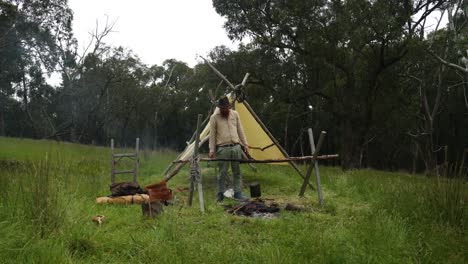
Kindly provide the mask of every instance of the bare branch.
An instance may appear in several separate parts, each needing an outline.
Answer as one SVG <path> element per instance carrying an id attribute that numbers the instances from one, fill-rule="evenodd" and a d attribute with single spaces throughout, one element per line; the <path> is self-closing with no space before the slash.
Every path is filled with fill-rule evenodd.
<path id="1" fill-rule="evenodd" d="M 428 51 L 429 53 L 430 54 L 435 58 L 441 63 L 445 65 L 454 69 L 456 69 L 468 74 L 468 69 L 466 68 L 464 68 L 456 64 L 452 63 L 449 62 L 443 59 L 439 56 L 433 52 L 432 51 Z"/>
<path id="2" fill-rule="evenodd" d="M 432 113 L 431 118 L 434 119 L 436 115 L 440 104 L 442 91 L 443 75 L 445 66 L 443 65 L 442 64 L 439 70 L 437 88 L 437 94 L 434 102 L 433 109 Z"/>
<path id="3" fill-rule="evenodd" d="M 452 88 L 465 85 L 466 84 L 468 84 L 468 82 L 465 82 L 463 81 L 461 82 L 447 87 L 447 90 L 450 90 Z"/>
<path id="4" fill-rule="evenodd" d="M 423 83 L 422 79 L 410 74 L 403 74 L 399 76 L 408 77 L 415 80 L 421 84 Z"/>
<path id="5" fill-rule="evenodd" d="M 172 68 L 168 77 L 168 78 L 164 87 L 167 88 L 168 84 L 169 84 L 170 80 L 172 77 L 173 72 L 177 65 L 176 63 Z"/>
<path id="6" fill-rule="evenodd" d="M 418 20 L 414 22 L 414 24 L 410 26 L 409 30 L 410 32 L 414 32 L 417 27 L 420 26 L 423 21 L 436 10 L 448 1 L 441 0 L 437 0 L 439 1 L 419 1 L 416 7 L 413 11 L 413 15 L 419 12 L 420 10 L 425 9 L 421 16 Z M 429 8 L 429 7 L 432 3 L 434 5 L 433 6 Z"/>
<path id="7" fill-rule="evenodd" d="M 436 27 L 434 31 L 437 31 L 439 28 L 441 22 L 445 13 L 445 9 L 442 10 L 442 11 L 439 19 L 436 18 L 437 22 L 437 23 Z"/>

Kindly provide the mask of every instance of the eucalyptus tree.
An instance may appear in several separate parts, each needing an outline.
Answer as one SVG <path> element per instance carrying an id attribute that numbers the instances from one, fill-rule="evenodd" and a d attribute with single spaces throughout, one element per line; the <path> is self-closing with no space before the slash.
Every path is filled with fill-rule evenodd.
<path id="1" fill-rule="evenodd" d="M 0 4 L 0 135 L 5 135 L 5 112 L 9 110 L 13 99 L 9 99 L 15 92 L 13 85 L 15 83 L 20 83 L 21 77 L 19 63 L 21 56 L 19 47 L 20 41 L 15 31 L 13 30 L 18 12 L 13 4 L 1 1 Z"/>
<path id="2" fill-rule="evenodd" d="M 107 16 L 104 26 L 100 27 L 99 22 L 96 20 L 96 26 L 93 31 L 89 32 L 90 38 L 81 51 L 76 39 L 72 35 L 65 38 L 61 38 L 57 44 L 57 48 L 60 56 L 57 67 L 57 71 L 61 73 L 62 83 L 57 104 L 60 104 L 60 108 L 62 112 L 62 118 L 59 122 L 60 130 L 56 133 L 61 133 L 68 134 L 71 141 L 79 141 L 80 133 L 78 130 L 80 119 L 79 106 L 78 102 L 83 92 L 79 87 L 78 82 L 86 66 L 93 62 L 101 61 L 109 54 L 111 47 L 105 43 L 105 38 L 112 33 L 116 22 L 110 22 Z"/>
<path id="3" fill-rule="evenodd" d="M 45 77 L 51 74 L 54 70 L 60 57 L 56 43 L 63 38 L 71 37 L 71 27 L 72 13 L 65 0 L 50 0 L 46 1 L 32 0 L 27 1 L 23 0 L 2 0 L 0 4 L 0 82 L 1 100 L 11 100 L 11 96 L 16 95 L 21 101 L 28 120 L 28 124 L 33 130 L 36 137 L 43 136 L 46 130 L 45 126 L 49 128 L 48 116 L 45 112 L 44 103 L 50 103 L 50 98 L 39 103 L 31 104 L 31 100 L 35 98 L 47 97 L 50 92 L 51 87 L 45 83 Z M 2 119 L 4 109 L 0 106 L 0 126 L 4 125 Z"/>
<path id="4" fill-rule="evenodd" d="M 468 103 L 466 92 L 468 77 L 467 65 L 468 61 L 464 50 L 468 48 L 467 44 L 468 22 L 466 14 L 468 6 L 466 1 L 451 1 L 440 7 L 440 16 L 435 28 L 427 37 L 416 43 L 412 58 L 406 62 L 407 67 L 403 75 L 409 78 L 408 84 L 415 87 L 415 94 L 419 102 L 418 121 L 413 125 L 408 133 L 414 138 L 416 144 L 415 155 L 419 154 L 424 162 L 426 171 L 432 173 L 438 173 L 437 166 L 437 156 L 441 156 L 443 146 L 450 146 L 451 152 L 459 155 L 463 151 L 463 147 L 467 142 L 462 134 L 468 129 L 466 119 L 462 116 L 468 112 Z M 442 29 L 441 21 L 444 16 L 448 16 L 448 25 Z"/>
<path id="5" fill-rule="evenodd" d="M 295 80 L 311 95 L 318 91 L 325 95 L 327 107 L 339 124 L 341 139 L 341 158 L 343 168 L 355 168 L 360 166 L 360 160 L 364 147 L 374 138 L 380 136 L 375 128 L 377 122 L 386 116 L 376 116 L 376 110 L 383 105 L 392 106 L 386 101 L 395 99 L 381 96 L 385 89 L 392 89 L 384 84 L 386 77 L 407 54 L 410 43 L 420 34 L 426 17 L 442 6 L 446 1 L 396 1 L 378 0 L 326 1 L 322 0 L 306 1 L 292 1 L 270 0 L 259 1 L 249 0 L 236 1 L 214 0 L 213 5 L 218 13 L 227 18 L 225 26 L 231 39 L 251 38 L 255 44 L 271 50 L 281 59 L 296 64 L 301 70 Z M 320 78 L 330 72 L 334 74 L 332 79 Z M 386 112 L 383 108 L 377 112 Z"/>

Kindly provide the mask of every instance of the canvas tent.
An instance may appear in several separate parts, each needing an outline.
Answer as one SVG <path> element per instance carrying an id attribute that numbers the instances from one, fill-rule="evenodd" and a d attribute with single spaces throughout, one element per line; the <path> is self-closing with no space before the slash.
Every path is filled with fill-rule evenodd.
<path id="1" fill-rule="evenodd" d="M 212 70 L 224 83 L 228 85 L 228 96 L 234 108 L 239 114 L 240 119 L 244 129 L 249 146 L 249 151 L 251 158 L 258 161 L 273 160 L 285 160 L 274 164 L 285 165 L 289 164 L 294 168 L 301 178 L 306 179 L 306 175 L 303 174 L 292 160 L 288 159 L 289 157 L 285 150 L 280 146 L 278 142 L 269 131 L 250 106 L 244 99 L 242 88 L 245 86 L 250 73 L 246 74 L 241 84 L 235 86 L 209 62 L 204 58 L 200 56 Z M 193 139 L 186 148 L 170 166 L 164 172 L 166 182 L 177 174 L 180 170 L 193 156 L 196 143 Z M 200 133 L 198 142 L 201 147 L 208 139 L 210 130 L 208 123 Z M 306 180 L 307 184 L 314 190 L 313 186 Z M 178 162 L 178 167 L 174 167 Z"/>
<path id="2" fill-rule="evenodd" d="M 234 108 L 238 113 L 246 135 L 247 140 L 250 146 L 250 154 L 252 158 L 257 160 L 276 159 L 283 159 L 287 158 L 287 155 L 277 143 L 277 142 L 268 131 L 263 128 L 263 124 L 259 122 L 258 118 L 246 101 L 241 102 L 235 101 L 234 104 Z M 191 142 L 181 154 L 178 159 L 180 161 L 187 161 L 192 157 L 195 143 Z M 209 122 L 200 133 L 200 142 L 207 142 L 210 131 Z M 278 164 L 286 165 L 289 163 L 285 162 L 283 163 L 273 163 Z"/>
<path id="3" fill-rule="evenodd" d="M 205 58 L 201 57 L 218 77 L 227 85 L 227 95 L 234 109 L 238 112 L 249 146 L 249 150 L 250 157 L 244 154 L 244 159 L 235 161 L 250 163 L 270 163 L 284 165 L 290 164 L 296 171 L 303 180 L 299 196 L 303 196 L 305 190 L 307 185 L 314 189 L 309 180 L 313 168 L 315 168 L 319 201 L 323 206 L 323 198 L 320 187 L 320 179 L 318 168 L 317 159 L 322 159 L 337 158 L 338 154 L 332 155 L 317 156 L 324 139 L 326 132 L 322 130 L 316 149 L 313 137 L 312 128 L 308 130 L 311 149 L 313 156 L 295 157 L 290 157 L 286 152 L 279 144 L 250 106 L 244 99 L 243 87 L 245 87 L 249 74 L 246 74 L 241 84 L 235 86 L 210 63 Z M 198 189 L 201 209 L 204 213 L 201 171 L 199 165 L 199 161 L 226 160 L 224 159 L 204 159 L 199 157 L 198 148 L 209 140 L 210 128 L 209 122 L 201 131 L 201 121 L 202 115 L 198 114 L 197 128 L 193 137 L 183 152 L 169 166 L 164 173 L 165 177 L 163 181 L 167 182 L 179 172 L 185 164 L 190 163 L 190 185 L 189 204 L 191 206 L 195 180 L 198 184 Z M 302 173 L 294 162 L 294 160 L 311 160 L 306 175 Z M 211 95 L 213 104 L 215 101 L 214 96 Z"/>
<path id="4" fill-rule="evenodd" d="M 258 117 L 250 106 L 246 100 L 240 102 L 234 99 L 233 107 L 238 113 L 246 135 L 247 140 L 250 146 L 249 151 L 250 156 L 255 160 L 288 160 L 289 156 L 283 148 L 279 144 L 263 123 Z M 180 154 L 174 162 L 168 167 L 164 173 L 166 181 L 170 180 L 173 176 L 175 176 L 186 163 L 189 162 L 193 155 L 195 147 L 195 140 L 192 140 L 184 150 Z M 208 141 L 210 131 L 210 127 L 208 122 L 200 133 L 199 138 L 199 146 L 201 146 Z M 271 163 L 277 165 L 287 165 L 289 164 L 294 168 L 301 178 L 305 179 L 305 175 L 301 172 L 297 166 L 293 161 L 289 160 L 290 161 Z M 232 102 L 233 98 L 232 93 L 228 94 L 228 97 Z M 314 189 L 310 183 L 307 184 L 313 189 Z M 177 163 L 178 165 L 174 168 Z"/>

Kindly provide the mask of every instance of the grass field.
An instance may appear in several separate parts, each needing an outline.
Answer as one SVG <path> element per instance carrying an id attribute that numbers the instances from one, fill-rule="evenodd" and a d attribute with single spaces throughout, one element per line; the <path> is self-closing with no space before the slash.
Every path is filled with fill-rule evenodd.
<path id="1" fill-rule="evenodd" d="M 301 182 L 293 170 L 285 166 L 260 166 L 257 173 L 243 166 L 244 182 L 260 181 L 263 195 L 280 203 L 290 202 L 307 206 L 310 211 L 297 213 L 282 211 L 277 219 L 254 219 L 227 215 L 221 206 L 215 204 L 215 170 L 203 164 L 204 187 L 207 210 L 206 215 L 201 215 L 196 198 L 193 208 L 185 204 L 187 193 L 179 193 L 173 206 L 165 207 L 164 213 L 154 219 L 143 218 L 140 205 L 95 205 L 95 197 L 109 195 L 110 154 L 108 148 L 0 137 L 0 263 L 308 263 L 468 263 L 468 212 L 467 205 L 468 187 L 466 181 L 429 178 L 423 176 L 368 170 L 342 172 L 339 168 L 321 167 L 321 174 L 326 205 L 323 209 L 318 205 L 316 193 L 308 190 L 304 199 L 297 198 Z M 152 152 L 141 155 L 140 183 L 143 185 L 159 181 L 163 170 L 177 154 L 172 152 Z M 168 183 L 170 188 L 188 186 L 187 171 L 183 171 Z M 106 215 L 107 221 L 101 226 L 95 225 L 90 219 L 97 214 Z"/>

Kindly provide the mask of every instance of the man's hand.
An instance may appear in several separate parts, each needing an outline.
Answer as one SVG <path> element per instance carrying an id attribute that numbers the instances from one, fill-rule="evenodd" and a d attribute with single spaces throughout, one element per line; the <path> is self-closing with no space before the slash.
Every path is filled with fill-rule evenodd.
<path id="1" fill-rule="evenodd" d="M 213 152 L 209 152 L 209 158 L 213 159 L 215 157 L 215 153 Z"/>
<path id="2" fill-rule="evenodd" d="M 247 145 L 245 145 L 244 148 L 246 154 L 249 154 L 249 146 Z"/>

